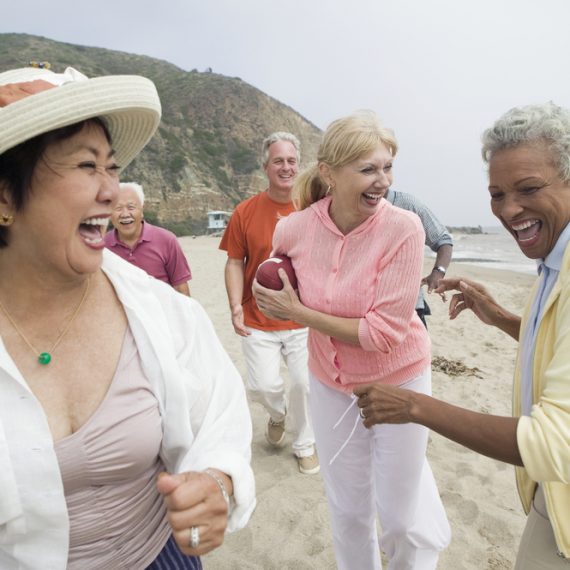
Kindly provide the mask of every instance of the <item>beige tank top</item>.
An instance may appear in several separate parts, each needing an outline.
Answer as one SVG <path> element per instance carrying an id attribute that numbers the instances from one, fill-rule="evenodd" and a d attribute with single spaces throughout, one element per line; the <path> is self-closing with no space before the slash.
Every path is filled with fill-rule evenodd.
<path id="1" fill-rule="evenodd" d="M 68 570 L 129 570 L 145 568 L 154 560 L 168 539 L 170 532 L 163 501 L 155 486 L 156 477 L 163 467 L 158 455 L 162 438 L 162 424 L 157 401 L 142 368 L 138 351 L 131 332 L 127 330 L 115 375 L 104 399 L 90 418 L 78 431 L 56 443 L 55 448 L 62 476 L 70 522 L 70 541 Z"/>

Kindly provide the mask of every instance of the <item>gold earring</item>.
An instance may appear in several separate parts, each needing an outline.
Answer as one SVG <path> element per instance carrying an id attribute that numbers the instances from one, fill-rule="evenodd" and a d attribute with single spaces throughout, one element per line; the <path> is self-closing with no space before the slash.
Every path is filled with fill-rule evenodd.
<path id="1" fill-rule="evenodd" d="M 11 226 L 14 221 L 14 216 L 10 214 L 11 215 L 2 214 L 0 217 L 0 226 Z"/>

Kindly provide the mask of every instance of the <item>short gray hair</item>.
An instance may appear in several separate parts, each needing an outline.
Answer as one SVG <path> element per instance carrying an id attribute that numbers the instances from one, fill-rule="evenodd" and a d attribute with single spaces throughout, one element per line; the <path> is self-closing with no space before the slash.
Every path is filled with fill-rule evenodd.
<path id="1" fill-rule="evenodd" d="M 133 190 L 139 199 L 142 207 L 144 205 L 145 197 L 144 193 L 143 188 L 140 184 L 133 182 L 125 182 L 120 184 L 120 190 L 124 190 L 129 189 Z"/>
<path id="2" fill-rule="evenodd" d="M 271 134 L 263 140 L 262 147 L 262 163 L 265 167 L 269 158 L 269 147 L 273 144 L 279 141 L 284 141 L 292 143 L 295 148 L 297 152 L 297 161 L 300 162 L 300 142 L 298 138 L 291 133 L 282 131 L 278 131 Z"/>
<path id="3" fill-rule="evenodd" d="M 561 180 L 566 183 L 570 183 L 570 111 L 551 102 L 541 104 L 516 107 L 508 111 L 495 122 L 493 126 L 484 132 L 482 138 L 482 152 L 483 160 L 488 163 L 494 154 L 499 151 L 524 145 L 537 145 L 544 144 L 552 154 L 553 165 L 558 169 Z"/>

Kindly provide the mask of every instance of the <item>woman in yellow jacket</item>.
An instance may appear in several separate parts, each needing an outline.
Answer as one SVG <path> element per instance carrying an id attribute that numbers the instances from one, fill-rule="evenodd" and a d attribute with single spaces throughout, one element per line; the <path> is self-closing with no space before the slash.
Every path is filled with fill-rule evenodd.
<path id="1" fill-rule="evenodd" d="M 527 303 L 522 319 L 500 307 L 482 285 L 463 279 L 443 279 L 436 292 L 455 291 L 450 303 L 450 318 L 454 319 L 465 309 L 471 309 L 483 322 L 497 327 L 520 342 L 515 373 L 513 417 L 501 417 L 473 412 L 418 393 L 379 384 L 366 385 L 355 390 L 365 427 L 380 423 L 419 423 L 482 454 L 515 465 L 518 490 L 528 518 L 514 570 L 570 568 L 570 111 L 549 103 L 511 109 L 483 134 L 483 157 L 489 166 L 489 189 L 492 211 L 513 237 L 525 255 L 537 261 L 539 276 Z"/>

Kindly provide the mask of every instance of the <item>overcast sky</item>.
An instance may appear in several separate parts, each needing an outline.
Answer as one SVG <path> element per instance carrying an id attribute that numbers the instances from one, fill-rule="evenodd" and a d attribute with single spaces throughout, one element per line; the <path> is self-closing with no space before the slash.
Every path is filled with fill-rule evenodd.
<path id="1" fill-rule="evenodd" d="M 323 130 L 330 121 L 364 107 L 375 110 L 387 126 L 393 127 L 401 147 L 395 163 L 395 188 L 417 194 L 447 225 L 495 225 L 488 204 L 485 169 L 479 154 L 480 133 L 511 106 L 552 100 L 570 108 L 570 0 L 302 0 L 152 0 L 101 0 L 92 3 L 79 0 L 51 0 L 47 2 L 19 0 L 3 3 L 0 32 L 23 32 L 71 43 L 120 50 L 164 59 L 186 70 L 212 68 L 214 72 L 239 77 L 299 112 Z"/>

